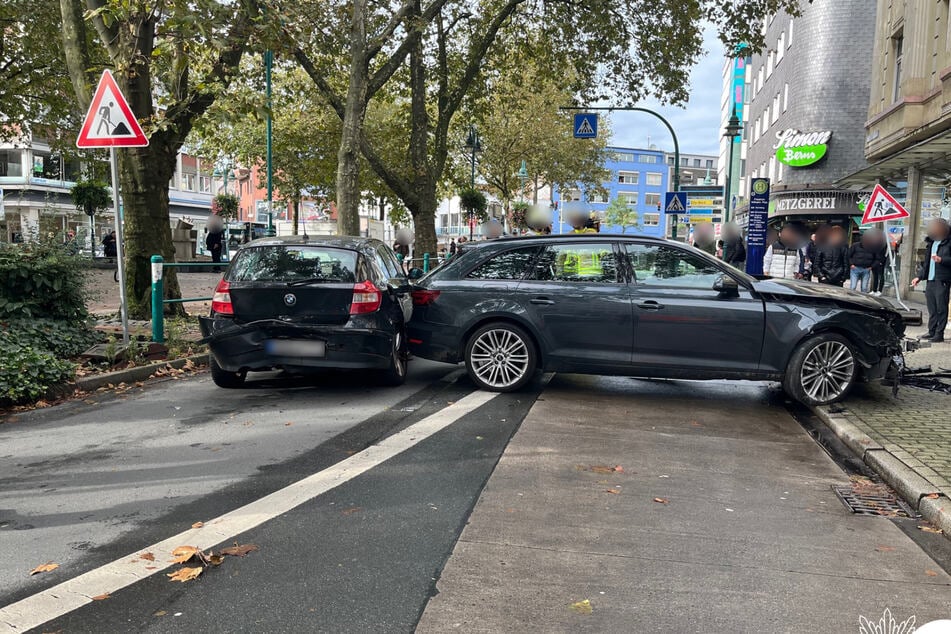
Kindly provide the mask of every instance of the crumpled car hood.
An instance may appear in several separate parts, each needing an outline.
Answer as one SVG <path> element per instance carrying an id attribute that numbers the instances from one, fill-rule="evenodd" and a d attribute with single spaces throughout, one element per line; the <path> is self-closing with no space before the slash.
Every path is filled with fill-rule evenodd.
<path id="1" fill-rule="evenodd" d="M 754 291 L 765 296 L 781 297 L 785 299 L 793 299 L 797 297 L 810 300 L 825 299 L 841 304 L 845 303 L 869 310 L 878 311 L 883 309 L 894 310 L 893 306 L 884 299 L 834 286 L 799 280 L 775 279 L 757 281 L 754 285 Z"/>

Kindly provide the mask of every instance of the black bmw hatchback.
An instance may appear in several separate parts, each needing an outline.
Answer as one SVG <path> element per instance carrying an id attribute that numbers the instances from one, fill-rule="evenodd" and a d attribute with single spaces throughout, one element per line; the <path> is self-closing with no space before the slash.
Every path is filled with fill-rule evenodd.
<path id="1" fill-rule="evenodd" d="M 575 235 L 496 240 L 470 246 L 457 258 L 419 281 L 413 293 L 414 312 L 408 333 L 411 352 L 419 357 L 452 363 L 465 362 L 471 379 L 483 390 L 512 391 L 524 386 L 537 370 L 663 378 L 780 380 L 789 396 L 807 404 L 825 404 L 841 399 L 857 381 L 882 378 L 902 356 L 904 325 L 900 315 L 884 300 L 830 286 L 787 280 L 758 280 L 690 246 L 658 239 L 604 235 Z"/>
<path id="2" fill-rule="evenodd" d="M 405 381 L 408 355 L 404 328 L 412 313 L 410 284 L 393 252 L 382 242 L 368 238 L 297 236 L 256 240 L 239 249 L 215 291 L 210 317 L 200 318 L 202 333 L 210 348 L 212 378 L 219 387 L 241 387 L 249 371 L 276 369 L 299 371 L 319 369 L 375 369 L 384 384 L 399 385 Z"/>

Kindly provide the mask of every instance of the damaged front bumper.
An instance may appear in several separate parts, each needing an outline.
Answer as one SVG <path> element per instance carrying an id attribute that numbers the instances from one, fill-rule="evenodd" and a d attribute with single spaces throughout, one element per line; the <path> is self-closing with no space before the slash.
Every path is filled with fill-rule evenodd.
<path id="1" fill-rule="evenodd" d="M 226 318 L 198 317 L 203 338 L 200 343 L 207 343 L 218 366 L 229 372 L 255 371 L 273 369 L 386 369 L 392 358 L 393 341 L 392 334 L 377 329 L 336 326 L 298 324 L 269 319 L 240 324 Z"/>

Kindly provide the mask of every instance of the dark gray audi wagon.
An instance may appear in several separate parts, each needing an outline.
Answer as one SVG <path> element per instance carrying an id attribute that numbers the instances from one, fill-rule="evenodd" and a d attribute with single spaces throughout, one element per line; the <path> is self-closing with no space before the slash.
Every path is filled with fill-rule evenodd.
<path id="1" fill-rule="evenodd" d="M 901 356 L 904 325 L 901 316 L 884 300 L 839 288 L 802 281 L 756 279 L 692 247 L 660 239 L 590 234 L 493 240 L 468 246 L 462 254 L 418 281 L 412 295 L 415 310 L 407 332 L 411 352 L 419 357 L 451 363 L 464 362 L 472 380 L 483 390 L 510 391 L 523 387 L 537 370 L 661 378 L 779 380 L 790 396 L 806 404 L 825 404 L 841 399 L 857 381 L 882 378 Z"/>

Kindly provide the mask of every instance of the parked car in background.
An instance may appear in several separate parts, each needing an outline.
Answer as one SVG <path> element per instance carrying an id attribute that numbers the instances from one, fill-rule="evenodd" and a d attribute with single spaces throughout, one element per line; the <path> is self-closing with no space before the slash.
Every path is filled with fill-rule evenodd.
<path id="1" fill-rule="evenodd" d="M 215 291 L 210 316 L 200 318 L 201 330 L 210 349 L 211 376 L 218 387 L 240 388 L 248 372 L 275 369 L 302 371 L 329 368 L 375 370 L 384 384 L 399 385 L 405 381 L 408 357 L 405 329 L 412 313 L 410 283 L 391 249 L 382 242 L 369 238 L 292 236 L 254 240 L 238 250 Z"/>
<path id="2" fill-rule="evenodd" d="M 509 391 L 523 387 L 537 370 L 662 378 L 778 380 L 792 398 L 808 404 L 825 404 L 841 399 L 856 382 L 883 377 L 902 350 L 904 323 L 886 301 L 838 288 L 791 280 L 757 280 L 692 247 L 660 239 L 603 235 L 573 235 L 507 239 L 473 244 L 447 264 L 420 280 L 412 294 L 415 307 L 408 331 L 410 350 L 419 357 L 452 363 L 464 362 L 473 381 L 484 390 Z"/>

